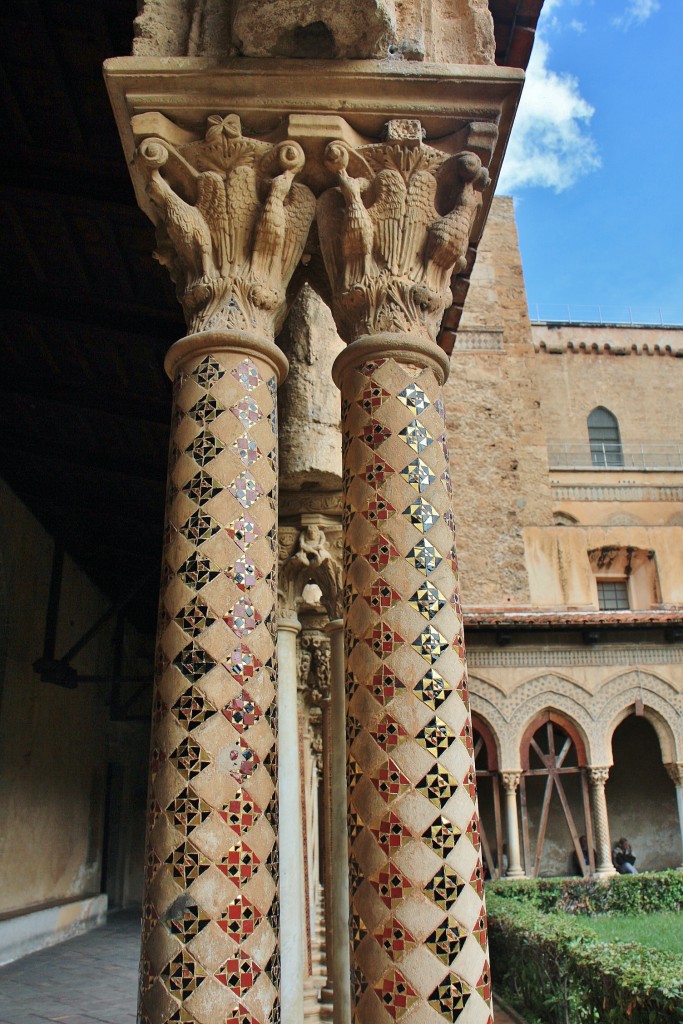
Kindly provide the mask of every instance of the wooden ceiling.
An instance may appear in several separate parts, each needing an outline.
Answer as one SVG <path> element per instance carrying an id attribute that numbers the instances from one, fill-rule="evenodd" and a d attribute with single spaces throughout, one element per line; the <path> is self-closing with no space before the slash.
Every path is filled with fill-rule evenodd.
<path id="1" fill-rule="evenodd" d="M 169 344 L 183 333 L 183 320 L 165 272 L 150 258 L 154 245 L 153 229 L 137 208 L 102 79 L 101 66 L 105 57 L 130 53 L 136 0 L 4 0 L 0 12 L 4 157 L 1 164 L 2 200 L 0 228 L 0 360 L 0 422 L 4 440 L 0 456 L 0 473 L 101 588 L 115 600 L 150 572 L 152 578 L 131 609 L 143 631 L 153 631 L 161 544 L 171 391 L 161 365 Z"/>
<path id="2" fill-rule="evenodd" d="M 154 630 L 161 543 L 171 391 L 161 363 L 170 343 L 185 332 L 182 317 L 166 274 L 151 258 L 154 230 L 137 208 L 102 79 L 101 66 L 105 57 L 129 54 L 137 0 L 4 0 L 0 8 L 0 43 L 3 156 L 0 166 L 2 197 L 0 228 L 0 360 L 0 426 L 5 441 L 0 450 L 0 474 L 103 591 L 116 600 L 144 575 L 152 578 L 130 608 L 135 622 L 146 633 Z M 526 64 L 529 30 L 534 28 L 542 0 L 489 0 L 496 17 L 499 63 Z"/>

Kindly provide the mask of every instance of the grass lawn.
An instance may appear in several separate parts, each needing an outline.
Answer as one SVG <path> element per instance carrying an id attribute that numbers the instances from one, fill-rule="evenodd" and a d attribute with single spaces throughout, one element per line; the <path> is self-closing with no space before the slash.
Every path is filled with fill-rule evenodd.
<path id="1" fill-rule="evenodd" d="M 635 942 L 651 948 L 656 948 L 683 955 L 683 913 L 661 912 L 644 915 L 622 915 L 612 916 L 606 915 L 586 916 L 581 918 L 581 924 L 591 929 L 602 941 L 619 943 L 624 942 Z"/>

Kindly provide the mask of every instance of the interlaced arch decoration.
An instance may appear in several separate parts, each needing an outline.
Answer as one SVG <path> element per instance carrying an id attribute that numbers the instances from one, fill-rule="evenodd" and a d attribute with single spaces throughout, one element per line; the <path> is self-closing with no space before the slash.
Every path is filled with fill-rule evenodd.
<path id="1" fill-rule="evenodd" d="M 554 795 L 559 801 L 571 838 L 578 865 L 585 877 L 595 872 L 595 864 L 589 794 L 585 770 L 587 763 L 585 743 L 576 724 L 552 709 L 547 709 L 529 724 L 522 737 L 520 755 L 523 772 L 520 787 L 524 849 L 528 875 L 538 877 Z M 546 779 L 536 844 L 532 863 L 527 800 L 527 781 L 533 778 Z M 578 776 L 583 804 L 584 832 L 586 838 L 588 863 L 580 844 L 580 836 L 565 789 L 565 783 L 568 776 Z"/>
<path id="2" fill-rule="evenodd" d="M 641 702 L 643 716 L 647 718 L 657 734 L 664 764 L 683 760 L 683 745 L 680 739 L 683 734 L 683 696 L 669 683 L 660 677 L 640 670 L 619 674 L 603 686 L 596 696 L 599 702 L 596 731 L 604 748 L 607 757 L 599 763 L 611 763 L 612 736 L 620 723 L 633 712 L 637 701 Z"/>

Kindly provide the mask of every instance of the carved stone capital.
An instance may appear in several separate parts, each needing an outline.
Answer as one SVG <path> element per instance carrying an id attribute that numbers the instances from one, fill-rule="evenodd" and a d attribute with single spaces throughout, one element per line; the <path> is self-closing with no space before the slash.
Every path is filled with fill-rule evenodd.
<path id="1" fill-rule="evenodd" d="M 519 786 L 522 775 L 522 771 L 503 771 L 500 776 L 504 790 L 508 793 L 515 793 Z"/>
<path id="2" fill-rule="evenodd" d="M 665 765 L 666 770 L 675 786 L 679 787 L 683 787 L 683 762 L 673 762 Z"/>
<path id="3" fill-rule="evenodd" d="M 306 161 L 301 145 L 289 139 L 275 145 L 243 136 L 239 116 L 210 115 L 204 138 L 180 142 L 176 139 L 189 135 L 160 115 L 154 121 L 158 133 L 139 143 L 134 160 L 146 181 L 146 192 L 156 214 L 157 240 L 156 259 L 168 268 L 191 334 L 225 329 L 272 339 L 280 327 L 286 311 L 286 287 L 302 254 L 315 210 L 315 200 L 310 189 L 294 180 Z"/>
<path id="4" fill-rule="evenodd" d="M 342 550 L 341 527 L 332 528 L 309 522 L 300 527 L 285 526 L 280 529 L 279 545 L 281 602 L 288 607 L 299 608 L 305 603 L 303 595 L 306 584 L 316 583 L 323 594 L 321 600 L 331 619 L 340 618 L 343 589 L 342 576 Z"/>
<path id="5" fill-rule="evenodd" d="M 452 156 L 423 143 L 424 132 L 419 121 L 407 119 L 387 122 L 384 142 L 355 148 L 341 140 L 328 143 L 323 162 L 337 178 L 338 186 L 328 190 L 319 198 L 317 218 L 322 253 L 333 293 L 334 312 L 340 334 L 348 343 L 366 335 L 406 334 L 434 343 L 446 305 L 451 305 L 450 277 L 464 270 L 473 225 L 482 200 L 482 192 L 491 182 L 479 156 L 466 150 Z"/>
<path id="6" fill-rule="evenodd" d="M 317 630 L 303 630 L 299 638 L 299 686 L 309 703 L 318 708 L 330 700 L 331 672 L 331 648 L 329 638 L 323 633 Z"/>
<path id="7" fill-rule="evenodd" d="M 603 787 L 607 782 L 609 777 L 610 767 L 608 766 L 589 766 L 587 769 L 589 783 L 593 787 Z"/>

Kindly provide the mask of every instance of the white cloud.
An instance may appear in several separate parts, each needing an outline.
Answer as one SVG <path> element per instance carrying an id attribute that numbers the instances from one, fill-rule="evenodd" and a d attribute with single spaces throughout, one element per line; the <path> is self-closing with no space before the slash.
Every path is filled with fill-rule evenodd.
<path id="1" fill-rule="evenodd" d="M 570 75 L 553 72 L 548 66 L 550 48 L 542 37 L 537 36 L 517 117 L 513 128 L 498 187 L 498 193 L 514 193 L 521 188 L 533 186 L 548 187 L 560 192 L 574 184 L 579 178 L 601 166 L 596 144 L 587 127 L 594 112 L 590 104 L 581 96 L 577 79 Z"/>
<path id="2" fill-rule="evenodd" d="M 613 19 L 613 24 L 618 27 L 626 29 L 634 25 L 642 24 L 661 8 L 659 0 L 630 0 L 623 15 Z"/>

